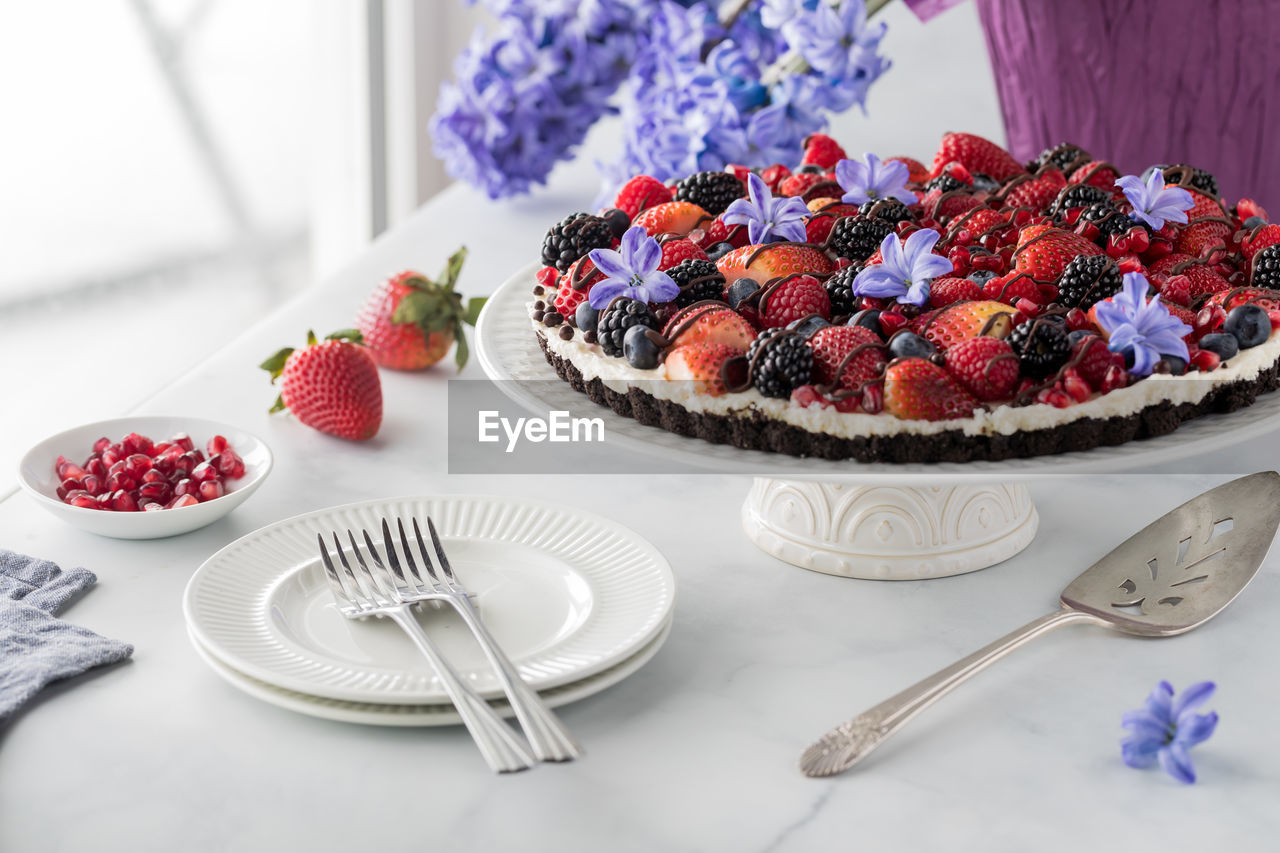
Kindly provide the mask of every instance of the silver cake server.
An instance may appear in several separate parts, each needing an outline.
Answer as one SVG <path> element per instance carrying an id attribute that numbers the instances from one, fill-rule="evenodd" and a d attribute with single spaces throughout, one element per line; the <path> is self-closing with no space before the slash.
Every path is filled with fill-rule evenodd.
<path id="1" fill-rule="evenodd" d="M 859 762 L 916 715 L 975 674 L 1032 639 L 1064 625 L 1085 622 L 1148 638 L 1173 636 L 1196 628 L 1224 609 L 1253 578 L 1266 555 L 1280 523 L 1280 474 L 1272 471 L 1245 476 L 1215 488 L 1174 509 L 1125 541 L 1074 580 L 1060 595 L 1061 608 L 1030 623 L 831 730 L 802 754 L 799 767 L 806 776 L 820 777 L 838 774 Z"/>

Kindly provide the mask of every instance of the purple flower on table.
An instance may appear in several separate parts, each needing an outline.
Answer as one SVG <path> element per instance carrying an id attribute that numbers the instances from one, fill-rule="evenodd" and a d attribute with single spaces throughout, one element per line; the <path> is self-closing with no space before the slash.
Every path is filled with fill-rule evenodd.
<path id="1" fill-rule="evenodd" d="M 1158 762 L 1169 775 L 1186 784 L 1194 783 L 1196 778 L 1189 754 L 1190 748 L 1210 738 L 1218 722 L 1218 713 L 1196 714 L 1193 710 L 1209 699 L 1215 689 L 1214 683 L 1206 681 L 1191 686 L 1175 697 L 1174 688 L 1166 681 L 1161 681 L 1152 691 L 1141 708 L 1123 714 L 1121 725 L 1130 732 L 1121 742 L 1123 760 L 1129 767 L 1146 768 Z"/>
<path id="2" fill-rule="evenodd" d="M 883 262 L 868 266 L 856 275 L 852 287 L 855 295 L 882 298 L 894 298 L 900 303 L 923 305 L 927 303 L 932 279 L 953 271 L 953 264 L 948 258 L 931 253 L 941 234 L 934 229 L 921 229 L 911 234 L 904 243 L 900 243 L 897 234 L 889 234 L 883 240 L 880 247 Z"/>
<path id="3" fill-rule="evenodd" d="M 1163 228 L 1165 221 L 1187 224 L 1188 218 L 1185 212 L 1194 206 L 1194 201 L 1188 191 L 1179 187 L 1165 187 L 1163 172 L 1159 169 L 1153 169 L 1145 184 L 1139 176 L 1127 175 L 1118 179 L 1114 184 L 1121 188 L 1125 197 L 1133 207 L 1130 217 L 1136 221 L 1142 221 L 1155 230 Z"/>
<path id="4" fill-rule="evenodd" d="M 909 171 L 905 164 L 898 161 L 883 163 L 874 153 L 867 153 L 863 162 L 847 159 L 839 161 L 835 167 L 836 178 L 845 192 L 841 200 L 846 203 L 857 204 L 887 198 L 894 198 L 908 205 L 917 203 L 917 196 L 905 187 L 909 177 Z"/>
<path id="5" fill-rule="evenodd" d="M 726 225 L 747 224 L 749 240 L 754 244 L 764 243 L 783 239 L 803 243 L 806 239 L 805 219 L 811 214 L 804 200 L 795 197 L 774 198 L 768 187 L 758 175 L 752 174 L 748 176 L 748 199 L 738 199 L 731 203 L 721 218 Z"/>
<path id="6" fill-rule="evenodd" d="M 1120 293 L 1097 304 L 1095 311 L 1098 324 L 1108 335 L 1108 347 L 1111 351 L 1125 354 L 1129 372 L 1139 376 L 1149 375 L 1162 356 L 1175 356 L 1185 361 L 1189 356 L 1188 347 L 1183 337 L 1192 331 L 1191 327 L 1170 313 L 1160 301 L 1159 294 L 1147 300 L 1149 286 L 1146 278 L 1139 273 L 1126 273 L 1123 278 L 1123 285 Z"/>
<path id="7" fill-rule="evenodd" d="M 679 287 L 668 274 L 657 269 L 662 257 L 661 247 L 656 239 L 648 235 L 642 226 L 633 226 L 623 234 L 618 250 L 596 249 L 589 253 L 590 259 L 605 277 L 591 288 L 589 299 L 591 306 L 599 310 L 605 308 L 615 297 L 624 296 L 646 302 L 659 303 L 674 300 L 679 293 Z"/>

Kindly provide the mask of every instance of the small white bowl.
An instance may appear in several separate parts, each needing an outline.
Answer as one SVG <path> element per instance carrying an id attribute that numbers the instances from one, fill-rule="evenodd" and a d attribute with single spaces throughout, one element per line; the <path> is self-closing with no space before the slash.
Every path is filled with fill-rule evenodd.
<path id="1" fill-rule="evenodd" d="M 137 416 L 100 421 L 67 430 L 44 440 L 29 450 L 18 464 L 19 485 L 42 507 L 68 523 L 95 534 L 122 539 L 152 539 L 187 533 L 212 523 L 243 503 L 265 480 L 273 465 L 273 456 L 265 443 L 255 436 L 234 426 L 197 418 L 162 416 Z M 202 452 L 208 439 L 215 435 L 223 435 L 245 462 L 245 474 L 241 479 L 225 481 L 227 492 L 219 498 L 192 506 L 148 512 L 119 512 L 88 509 L 65 504 L 57 497 L 56 490 L 60 482 L 53 467 L 59 454 L 80 465 L 90 454 L 94 442 L 103 436 L 117 442 L 130 432 L 136 432 L 160 442 L 180 432 L 188 433 Z"/>

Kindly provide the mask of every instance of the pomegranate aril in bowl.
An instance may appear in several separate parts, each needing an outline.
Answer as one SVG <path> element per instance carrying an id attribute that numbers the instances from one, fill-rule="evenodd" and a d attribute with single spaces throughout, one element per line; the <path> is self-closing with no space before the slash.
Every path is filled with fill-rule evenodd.
<path id="1" fill-rule="evenodd" d="M 49 511 L 91 532 L 122 538 L 153 538 L 178 534 L 204 526 L 235 508 L 258 487 L 271 468 L 271 453 L 259 439 L 235 427 L 196 419 L 142 416 L 87 425 L 51 437 L 30 450 L 20 463 L 20 485 Z"/>

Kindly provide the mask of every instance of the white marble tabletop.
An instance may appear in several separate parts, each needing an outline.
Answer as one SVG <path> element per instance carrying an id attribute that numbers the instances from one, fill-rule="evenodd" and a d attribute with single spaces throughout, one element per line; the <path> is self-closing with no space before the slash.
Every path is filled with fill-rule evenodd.
<path id="1" fill-rule="evenodd" d="M 1280 834 L 1280 730 L 1272 719 L 1280 701 L 1280 552 L 1273 555 L 1247 593 L 1220 618 L 1190 635 L 1161 641 L 1124 638 L 1094 628 L 1070 628 L 1033 644 L 932 709 L 857 770 L 832 780 L 807 780 L 795 769 L 800 750 L 830 726 L 1053 607 L 1060 587 L 1106 550 L 1169 508 L 1223 479 L 1210 475 L 1067 478 L 1032 484 L 1042 516 L 1041 533 L 1026 551 L 998 567 L 956 578 L 900 583 L 852 581 L 794 569 L 759 552 L 742 536 L 738 515 L 748 479 L 722 476 L 446 476 L 445 419 L 447 368 L 422 374 L 383 372 L 386 418 L 376 441 L 344 443 L 265 412 L 274 393 L 256 364 L 307 331 L 344 327 L 377 279 L 409 266 L 433 272 L 460 242 L 474 249 L 462 282 L 471 293 L 489 290 L 532 254 L 548 222 L 590 198 L 590 172 L 570 169 L 536 199 L 490 204 L 462 187 L 449 190 L 339 274 L 248 329 L 223 351 L 139 409 L 230 421 L 265 438 L 277 454 L 277 468 L 258 494 L 224 520 L 193 534 L 148 543 L 106 540 L 65 526 L 19 493 L 0 501 L 0 545 L 99 573 L 98 583 L 65 618 L 137 645 L 133 661 L 52 688 L 0 731 L 0 849 L 8 853 L 67 851 L 375 850 L 380 849 L 645 851 L 974 850 L 1259 850 Z M 673 632 L 658 656 L 629 680 L 561 711 L 590 753 L 579 762 L 497 779 L 485 769 L 463 729 L 390 729 L 325 722 L 269 706 L 231 688 L 203 664 L 187 640 L 180 603 L 188 576 L 213 551 L 266 523 L 328 505 L 389 495 L 476 492 L 545 497 L 619 518 L 656 544 L 670 559 L 680 584 Z M 1180 687 L 1205 678 L 1218 681 L 1219 732 L 1193 753 L 1202 781 L 1186 788 L 1157 772 L 1134 772 L 1120 763 L 1118 718 L 1162 678 Z M 1276 465 L 1274 443 L 1258 441 L 1237 450 L 1258 469 Z"/>

